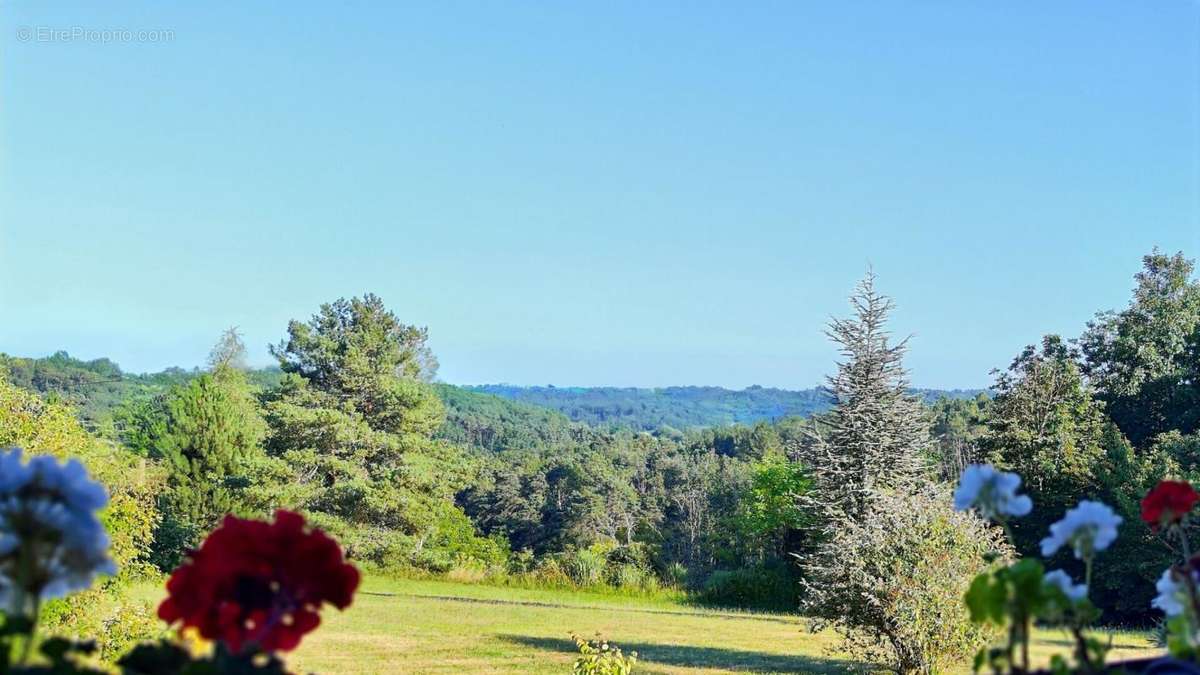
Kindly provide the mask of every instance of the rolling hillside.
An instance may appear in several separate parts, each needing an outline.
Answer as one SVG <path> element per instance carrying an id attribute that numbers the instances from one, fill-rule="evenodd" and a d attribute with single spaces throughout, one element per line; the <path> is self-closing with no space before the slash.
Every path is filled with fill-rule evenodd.
<path id="1" fill-rule="evenodd" d="M 827 410 L 832 404 L 825 390 L 817 387 L 795 391 L 754 386 L 739 391 L 717 387 L 686 386 L 661 388 L 561 387 L 549 386 L 527 387 L 499 384 L 462 387 L 471 391 L 489 394 L 558 411 L 572 420 L 598 426 L 609 426 L 648 430 L 670 427 L 683 430 L 698 427 L 720 426 L 737 423 L 750 424 L 763 420 L 772 421 L 791 416 L 807 417 Z M 914 392 L 930 402 L 942 397 L 969 398 L 978 395 L 983 390 L 973 389 L 938 390 L 917 388 Z"/>
<path id="2" fill-rule="evenodd" d="M 770 421 L 792 416 L 807 417 L 831 407 L 827 393 L 821 388 L 787 390 L 754 386 L 739 390 L 707 386 L 683 386 L 659 388 L 576 387 L 492 385 L 464 386 L 437 384 L 438 392 L 447 408 L 447 424 L 442 435 L 446 438 L 493 450 L 521 444 L 525 435 L 551 434 L 557 441 L 569 437 L 572 422 L 601 427 L 652 431 L 668 427 L 679 430 Z M 83 421 L 92 429 L 104 426 L 114 406 L 133 397 L 156 395 L 199 374 L 198 369 L 171 368 L 158 373 L 137 374 L 125 373 L 110 359 L 81 360 L 60 351 L 45 358 L 21 358 L 0 354 L 0 372 L 13 384 L 42 394 L 66 398 L 76 406 Z M 982 391 L 975 389 L 936 390 L 919 388 L 913 392 L 930 402 L 944 396 L 955 398 L 973 397 Z M 251 370 L 250 380 L 265 389 L 277 384 L 282 374 L 277 367 Z M 483 428 L 478 425 L 481 419 L 489 420 Z"/>

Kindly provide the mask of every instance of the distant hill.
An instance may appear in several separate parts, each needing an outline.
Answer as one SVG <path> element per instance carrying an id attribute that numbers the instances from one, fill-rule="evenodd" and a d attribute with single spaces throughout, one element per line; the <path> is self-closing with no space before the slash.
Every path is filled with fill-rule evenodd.
<path id="1" fill-rule="evenodd" d="M 103 358 L 86 361 L 72 357 L 66 351 L 59 351 L 48 357 L 38 358 L 15 357 L 0 353 L 0 375 L 16 386 L 53 398 L 65 400 L 75 406 L 79 417 L 86 427 L 94 431 L 101 430 L 110 419 L 113 409 L 123 402 L 134 398 L 154 396 L 165 392 L 175 385 L 186 382 L 199 375 L 201 371 L 195 368 L 189 370 L 173 367 L 157 373 L 137 374 L 123 372 L 117 364 L 109 359 Z M 283 373 L 276 367 L 250 370 L 248 376 L 252 383 L 264 388 L 277 384 Z"/>
<path id="2" fill-rule="evenodd" d="M 828 410 L 831 403 L 824 389 L 787 390 L 754 386 L 741 390 L 696 386 L 653 388 L 578 387 L 524 387 L 508 385 L 459 386 L 441 384 L 435 385 L 448 410 L 441 437 L 494 451 L 529 444 L 561 443 L 581 435 L 578 423 L 604 428 L 654 431 L 668 426 L 679 430 L 776 420 L 793 416 L 805 417 Z M 84 424 L 95 431 L 105 428 L 115 407 L 128 399 L 157 395 L 200 374 L 198 369 L 169 368 L 158 373 L 136 374 L 123 372 L 115 362 L 105 358 L 83 361 L 61 351 L 45 358 L 23 358 L 0 354 L 0 375 L 18 386 L 48 396 L 66 399 L 75 405 Z M 277 385 L 283 374 L 276 366 L 248 371 L 249 380 L 265 390 Z M 972 398 L 983 390 L 969 389 L 944 390 L 920 389 L 913 391 L 930 402 L 941 397 Z"/>
<path id="3" fill-rule="evenodd" d="M 466 390 L 493 395 L 561 412 L 571 420 L 592 425 L 654 430 L 667 426 L 682 430 L 698 427 L 720 426 L 737 423 L 750 424 L 763 420 L 770 421 L 792 416 L 806 417 L 829 410 L 832 401 L 825 389 L 788 390 L 755 386 L 740 390 L 711 387 L 689 386 L 658 388 L 570 387 L 541 386 L 527 387 L 498 384 L 461 387 Z M 938 390 L 934 389 L 914 389 L 913 393 L 930 402 L 942 397 L 972 398 L 985 390 L 976 389 Z"/>
<path id="4" fill-rule="evenodd" d="M 436 436 L 459 445 L 491 453 L 497 453 L 530 448 L 556 447 L 589 437 L 589 429 L 584 425 L 572 421 L 557 411 L 447 384 L 435 384 L 436 389 L 445 406 L 446 418 Z"/>

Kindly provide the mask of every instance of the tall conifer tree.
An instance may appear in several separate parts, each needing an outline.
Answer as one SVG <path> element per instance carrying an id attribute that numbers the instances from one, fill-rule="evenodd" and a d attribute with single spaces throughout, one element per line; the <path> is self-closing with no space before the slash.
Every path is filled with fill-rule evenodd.
<path id="1" fill-rule="evenodd" d="M 828 430 L 810 445 L 807 458 L 816 478 L 816 497 L 826 510 L 832 509 L 836 516 L 857 519 L 869 506 L 873 496 L 883 491 L 909 488 L 927 472 L 925 457 L 930 444 L 929 427 L 919 401 L 908 393 L 909 383 L 902 361 L 907 349 L 907 338 L 893 343 L 885 324 L 894 302 L 875 291 L 875 274 L 869 273 L 859 284 L 851 300 L 855 316 L 831 321 L 826 334 L 839 346 L 843 360 L 839 362 L 836 374 L 828 378 L 828 387 L 836 405 L 824 420 Z"/>

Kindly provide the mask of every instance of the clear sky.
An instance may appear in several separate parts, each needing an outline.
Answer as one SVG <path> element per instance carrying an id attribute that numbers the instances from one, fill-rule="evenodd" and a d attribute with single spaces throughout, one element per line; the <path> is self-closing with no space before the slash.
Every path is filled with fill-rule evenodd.
<path id="1" fill-rule="evenodd" d="M 893 328 L 915 335 L 908 365 L 920 387 L 982 386 L 1025 345 L 1052 331 L 1075 337 L 1094 311 L 1125 305 L 1142 255 L 1155 246 L 1200 257 L 1200 75 L 1200 11 L 1196 2 L 669 2 L 187 3 L 24 2 L 0 4 L 0 352 L 110 357 L 132 372 L 201 363 L 223 327 L 240 326 L 258 364 L 292 318 L 308 318 L 322 301 L 373 291 L 407 322 L 428 326 L 447 382 L 582 385 L 754 384 L 806 388 L 831 371 L 835 354 L 821 330 L 870 264 L 898 305 Z"/>

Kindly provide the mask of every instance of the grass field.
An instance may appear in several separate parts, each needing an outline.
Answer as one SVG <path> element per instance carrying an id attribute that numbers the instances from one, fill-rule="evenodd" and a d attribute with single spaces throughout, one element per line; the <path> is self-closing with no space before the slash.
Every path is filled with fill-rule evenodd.
<path id="1" fill-rule="evenodd" d="M 370 578 L 345 614 L 327 613 L 328 620 L 291 658 L 296 672 L 358 673 L 568 673 L 575 651 L 569 632 L 590 636 L 598 632 L 623 648 L 636 650 L 641 657 L 638 672 L 691 674 L 743 672 L 776 673 L 843 673 L 851 663 L 830 652 L 838 640 L 830 633 L 809 633 L 804 620 L 796 616 L 714 611 L 685 606 L 671 600 L 631 598 L 596 593 L 502 588 L 437 581 L 419 581 Z M 1145 633 L 1113 632 L 1116 659 L 1152 654 Z M 1055 652 L 1069 649 L 1066 635 L 1055 631 L 1040 632 L 1035 652 L 1040 661 Z"/>
<path id="2" fill-rule="evenodd" d="M 696 609 L 667 598 L 633 598 L 579 591 L 533 590 L 463 584 L 443 581 L 367 578 L 352 607 L 342 614 L 327 610 L 324 623 L 288 660 L 293 672 L 382 674 L 407 673 L 567 673 L 576 653 L 569 632 L 590 636 L 598 632 L 626 650 L 637 650 L 641 658 L 636 672 L 692 675 L 739 672 L 778 673 L 843 673 L 852 663 L 831 652 L 837 641 L 833 633 L 808 633 L 804 619 L 791 615 L 741 613 Z M 1144 633 L 1114 632 L 1114 659 L 1153 654 Z M 1069 650 L 1068 636 L 1056 631 L 1039 632 L 1034 654 L 1043 663 L 1052 653 Z"/>

